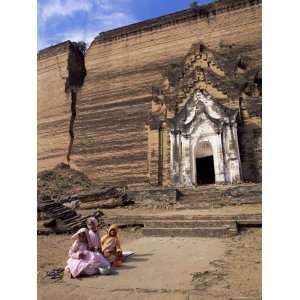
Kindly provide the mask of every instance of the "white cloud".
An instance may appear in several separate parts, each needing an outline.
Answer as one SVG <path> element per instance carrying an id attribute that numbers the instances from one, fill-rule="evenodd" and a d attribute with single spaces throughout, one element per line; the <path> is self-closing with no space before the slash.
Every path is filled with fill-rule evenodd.
<path id="1" fill-rule="evenodd" d="M 97 36 L 98 32 L 99 31 L 92 31 L 88 32 L 84 30 L 82 30 L 78 29 L 80 30 L 76 30 L 65 32 L 63 33 L 59 39 L 64 40 L 70 40 L 75 42 L 84 41 L 89 45 L 96 36 Z"/>
<path id="2" fill-rule="evenodd" d="M 114 4 L 113 1 L 105 0 L 94 0 L 94 3 L 100 7 L 104 10 L 109 11 L 113 10 L 115 6 L 115 2 Z"/>
<path id="3" fill-rule="evenodd" d="M 134 17 L 129 14 L 128 14 L 121 12 L 113 12 L 109 14 L 98 14 L 91 19 L 94 21 L 98 21 L 96 22 L 98 25 L 100 29 L 101 27 L 101 31 L 103 31 L 119 27 L 133 23 L 136 21 Z"/>
<path id="4" fill-rule="evenodd" d="M 52 17 L 57 16 L 70 16 L 79 11 L 88 11 L 91 9 L 92 5 L 91 1 L 87 0 L 64 0 L 66 1 L 60 0 L 50 0 L 43 7 L 42 5 L 41 13 L 41 17 L 45 20 Z"/>
<path id="5" fill-rule="evenodd" d="M 98 8 L 102 8 L 104 10 L 109 12 L 114 11 L 119 8 L 120 9 L 121 9 L 128 5 L 133 1 L 131 0 L 91 0 L 94 4 L 98 6 Z"/>
<path id="6" fill-rule="evenodd" d="M 124 26 L 129 24 L 135 22 L 135 19 L 129 15 L 121 12 L 116 12 L 109 14 L 99 14 L 95 17 L 91 18 L 91 20 L 96 21 L 90 28 L 85 28 L 74 30 L 67 31 L 57 35 L 57 39 L 62 40 L 69 40 L 78 42 L 79 41 L 85 41 L 89 45 L 92 41 L 100 32 L 109 30 L 115 28 Z"/>
<path id="7" fill-rule="evenodd" d="M 132 0 L 38 0 L 38 48 L 41 49 L 66 40 L 77 41 L 84 41 L 88 44 L 101 32 L 120 27 L 136 22 L 131 10 L 132 4 L 135 2 Z M 77 12 L 86 12 L 86 14 L 77 16 Z"/>

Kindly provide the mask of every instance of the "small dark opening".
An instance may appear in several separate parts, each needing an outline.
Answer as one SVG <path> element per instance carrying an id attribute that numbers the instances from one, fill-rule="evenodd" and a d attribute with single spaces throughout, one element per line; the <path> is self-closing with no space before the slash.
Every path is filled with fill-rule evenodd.
<path id="1" fill-rule="evenodd" d="M 213 184 L 215 183 L 215 179 L 214 164 L 213 156 L 206 156 L 208 157 L 197 158 L 196 161 L 197 179 L 197 183 L 198 185 L 209 184 Z"/>

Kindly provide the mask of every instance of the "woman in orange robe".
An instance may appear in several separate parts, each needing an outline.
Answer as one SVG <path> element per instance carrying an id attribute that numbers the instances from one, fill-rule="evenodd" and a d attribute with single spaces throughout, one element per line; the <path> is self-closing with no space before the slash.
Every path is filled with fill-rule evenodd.
<path id="1" fill-rule="evenodd" d="M 118 231 L 118 227 L 115 223 L 109 227 L 108 233 L 104 235 L 101 239 L 102 251 L 105 258 L 112 263 L 112 265 L 116 267 L 121 265 L 123 263 L 124 259 L 123 257 L 121 248 L 120 243 L 117 232 Z"/>

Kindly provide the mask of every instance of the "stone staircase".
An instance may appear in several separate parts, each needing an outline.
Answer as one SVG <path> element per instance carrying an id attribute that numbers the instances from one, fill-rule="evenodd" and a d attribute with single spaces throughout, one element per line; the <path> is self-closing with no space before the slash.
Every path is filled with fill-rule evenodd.
<path id="1" fill-rule="evenodd" d="M 200 209 L 212 208 L 216 207 L 220 207 L 222 203 L 222 197 L 224 190 L 222 187 L 218 187 L 214 185 L 209 185 L 205 186 L 200 186 L 193 189 L 184 188 L 179 190 L 179 197 L 178 201 L 177 208 Z"/>
<path id="2" fill-rule="evenodd" d="M 163 222 L 159 221 L 146 223 L 142 233 L 146 236 L 165 236 L 190 237 L 215 237 L 232 236 L 238 234 L 238 229 L 235 221 L 225 220 L 217 222 L 214 220 L 200 220 L 188 221 L 185 220 L 181 221 L 169 221 Z"/>
<path id="3" fill-rule="evenodd" d="M 242 183 L 244 184 L 232 185 L 215 185 L 215 184 L 199 186 L 192 188 L 179 188 L 179 195 L 177 203 L 175 206 L 176 209 L 203 209 L 216 208 L 229 205 L 235 205 L 255 203 L 261 203 L 261 185 L 252 183 Z"/>
<path id="4" fill-rule="evenodd" d="M 192 237 L 224 237 L 238 235 L 240 227 L 260 227 L 262 223 L 259 205 L 261 202 L 261 185 L 253 183 L 243 183 L 234 185 L 205 185 L 192 188 L 182 188 L 178 190 L 179 196 L 176 203 L 172 207 L 173 211 L 158 212 L 157 214 L 149 214 L 141 215 L 138 213 L 134 215 L 117 215 L 104 217 L 104 223 L 108 225 L 115 223 L 122 227 L 138 226 L 142 228 L 143 235 L 147 236 Z M 248 204 L 245 211 L 239 207 L 243 204 Z M 221 208 L 224 206 L 231 206 L 231 208 Z M 227 214 L 223 213 L 227 210 Z M 255 206 L 249 204 L 256 204 Z"/>
<path id="5" fill-rule="evenodd" d="M 39 202 L 37 207 L 38 213 L 38 218 L 37 235 L 46 235 L 52 233 L 72 233 L 80 228 L 85 226 L 86 221 L 89 216 L 82 216 L 72 209 L 62 204 L 51 199 L 45 200 Z"/>
<path id="6" fill-rule="evenodd" d="M 104 218 L 105 225 L 109 225 L 113 223 L 117 224 L 121 227 L 139 226 L 142 227 L 142 232 L 144 236 L 173 237 L 225 237 L 237 235 L 241 226 L 255 226 L 260 227 L 262 222 L 261 219 L 261 214 L 224 215 L 217 214 L 213 215 L 192 215 L 188 214 L 180 215 L 175 214 L 173 215 L 151 215 L 129 216 L 121 215 L 108 218 L 109 217 Z"/>

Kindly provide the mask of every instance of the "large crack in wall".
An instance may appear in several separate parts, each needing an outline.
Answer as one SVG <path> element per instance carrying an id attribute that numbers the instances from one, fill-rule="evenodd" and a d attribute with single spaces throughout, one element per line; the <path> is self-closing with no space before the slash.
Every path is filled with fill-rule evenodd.
<path id="1" fill-rule="evenodd" d="M 69 126 L 69 136 L 70 136 L 67 154 L 66 158 L 68 163 L 70 163 L 71 159 L 72 150 L 75 136 L 74 129 L 74 125 L 77 113 L 77 109 L 78 93 L 84 82 L 85 77 L 86 75 L 85 60 L 84 52 L 85 48 L 81 46 L 83 45 L 78 43 L 70 43 L 69 55 L 68 60 L 68 78 L 66 79 L 65 92 L 70 95 L 71 101 L 71 106 L 70 108 L 71 114 Z"/>
<path id="2" fill-rule="evenodd" d="M 70 137 L 68 149 L 67 156 L 67 162 L 70 163 L 70 159 L 73 145 L 74 139 L 74 126 L 76 115 L 77 94 L 77 92 L 72 90 L 71 93 L 71 116 L 69 126 L 69 133 Z"/>

